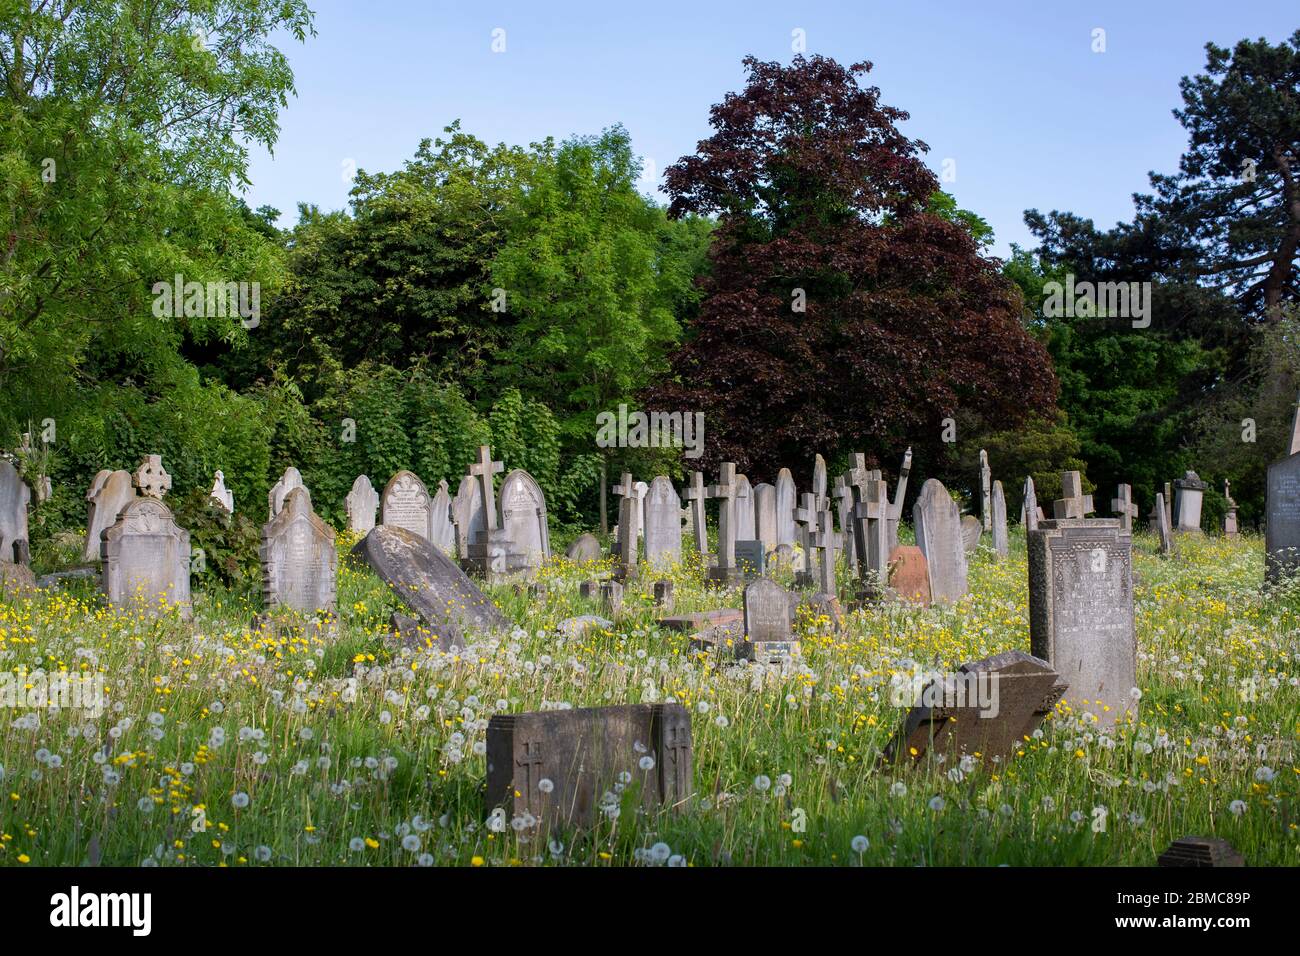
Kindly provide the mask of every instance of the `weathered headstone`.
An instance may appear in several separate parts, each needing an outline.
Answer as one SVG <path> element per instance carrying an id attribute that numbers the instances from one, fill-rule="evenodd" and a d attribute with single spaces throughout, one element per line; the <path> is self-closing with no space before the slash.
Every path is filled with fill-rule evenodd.
<path id="1" fill-rule="evenodd" d="M 931 603 L 931 592 L 929 579 L 928 564 L 924 554 L 919 547 L 912 545 L 899 545 L 890 553 L 888 587 L 898 599 L 927 606 Z"/>
<path id="2" fill-rule="evenodd" d="M 259 553 L 263 574 L 263 597 L 267 607 L 284 607 L 304 613 L 319 611 L 334 612 L 336 605 L 336 585 L 337 553 L 334 545 L 335 531 L 314 513 L 306 488 L 290 490 L 279 513 L 263 527 Z"/>
<path id="3" fill-rule="evenodd" d="M 685 490 L 685 497 L 690 502 L 691 528 L 693 539 L 697 552 L 702 555 L 708 555 L 706 515 L 706 500 L 708 496 L 708 491 L 703 478 L 703 473 L 695 470 L 692 474 L 691 485 Z"/>
<path id="4" fill-rule="evenodd" d="M 160 455 L 146 455 L 133 474 L 133 482 L 143 496 L 162 499 L 172 487 L 172 478 L 164 469 Z"/>
<path id="5" fill-rule="evenodd" d="M 797 535 L 794 514 L 798 506 L 796 487 L 788 468 L 782 468 L 779 473 L 775 487 L 776 529 L 776 545 L 785 544 L 793 545 L 797 543 Z"/>
<path id="6" fill-rule="evenodd" d="M 867 478 L 862 486 L 862 499 L 854 506 L 853 517 L 857 547 L 860 553 L 859 572 L 861 585 L 859 599 L 867 602 L 883 596 L 888 583 L 889 535 L 890 507 L 886 484 L 883 479 Z"/>
<path id="7" fill-rule="evenodd" d="M 681 807 L 693 793 L 691 717 L 680 703 L 627 705 L 493 715 L 488 724 L 486 804 L 489 814 L 501 807 L 508 825 L 520 820 L 524 832 L 544 831 L 553 826 L 580 829 L 594 826 L 602 816 L 618 816 L 620 804 L 616 791 L 627 785 L 645 809 Z"/>
<path id="8" fill-rule="evenodd" d="M 856 503 L 855 489 L 848 482 L 846 476 L 836 476 L 832 492 L 841 539 L 841 547 L 847 564 L 851 571 L 856 572 L 858 568 L 856 540 L 857 536 L 854 530 L 853 510 Z"/>
<path id="9" fill-rule="evenodd" d="M 818 513 L 824 509 L 828 501 L 828 478 L 826 462 L 821 454 L 816 454 L 813 473 L 812 486 L 812 492 L 815 496 L 814 505 Z"/>
<path id="10" fill-rule="evenodd" d="M 635 486 L 630 473 L 624 472 L 620 485 L 614 488 L 615 493 L 621 495 L 617 541 L 619 572 L 625 579 L 634 576 L 639 557 L 638 547 L 640 512 L 639 503 L 635 493 Z"/>
<path id="11" fill-rule="evenodd" d="M 820 592 L 835 599 L 837 595 L 836 568 L 839 538 L 834 529 L 832 511 L 828 498 L 819 516 L 818 526 L 810 538 L 810 544 L 817 554 L 817 560 L 815 566 L 817 571 L 816 584 Z"/>
<path id="12" fill-rule="evenodd" d="M 566 550 L 566 558 L 578 565 L 601 561 L 603 557 L 603 551 L 599 540 L 594 534 L 584 533 L 573 541 Z"/>
<path id="13" fill-rule="evenodd" d="M 128 471 L 121 470 L 111 472 L 103 471 L 98 474 L 87 495 L 88 508 L 87 534 L 84 557 L 88 561 L 100 561 L 102 554 L 102 532 L 115 523 L 122 509 L 137 497 L 132 477 Z M 0 552 L 0 557 L 4 557 L 4 552 Z"/>
<path id="14" fill-rule="evenodd" d="M 1159 544 L 1159 550 L 1161 554 L 1172 554 L 1174 550 L 1174 544 L 1168 509 L 1165 506 L 1163 492 L 1156 495 L 1155 507 L 1153 513 Z"/>
<path id="15" fill-rule="evenodd" d="M 668 614 L 673 612 L 675 601 L 675 589 L 673 579 L 662 579 L 654 582 L 653 589 L 653 599 L 656 609 Z"/>
<path id="16" fill-rule="evenodd" d="M 469 557 L 465 565 L 489 583 L 497 583 L 508 579 L 523 562 L 523 557 L 516 552 L 509 533 L 500 527 L 493 476 L 505 469 L 502 461 L 493 461 L 489 445 L 479 447 L 479 459 L 469 466 L 469 474 L 478 479 L 485 526 L 470 539 L 468 546 Z"/>
<path id="17" fill-rule="evenodd" d="M 436 633 L 447 636 L 463 647 L 465 636 L 471 632 L 496 633 L 510 629 L 510 621 L 456 564 L 422 537 L 399 527 L 380 524 L 353 548 L 352 554 L 367 564 Z"/>
<path id="18" fill-rule="evenodd" d="M 969 555 L 978 548 L 983 532 L 983 527 L 979 518 L 972 515 L 964 515 L 961 519 L 961 532 L 964 552 Z"/>
<path id="19" fill-rule="evenodd" d="M 356 478 L 345 500 L 345 508 L 347 515 L 347 525 L 350 532 L 363 535 L 369 532 L 375 525 L 379 502 L 379 496 L 367 476 L 363 474 Z"/>
<path id="20" fill-rule="evenodd" d="M 1111 506 L 1112 512 L 1118 516 L 1121 523 L 1121 530 L 1127 533 L 1132 533 L 1132 520 L 1139 515 L 1138 507 L 1132 501 L 1131 485 L 1121 483 L 1118 487 L 1116 498 L 1112 499 Z"/>
<path id="21" fill-rule="evenodd" d="M 735 497 L 737 490 L 734 462 L 723 462 L 719 467 L 719 482 L 709 487 L 709 496 L 719 501 L 717 563 L 708 570 L 710 580 L 728 584 L 735 583 L 739 577 L 735 562 L 735 542 L 736 538 L 735 515 Z"/>
<path id="22" fill-rule="evenodd" d="M 967 566 L 959 508 L 942 483 L 935 479 L 928 479 L 923 485 L 913 508 L 913 520 L 917 544 L 925 555 L 928 567 L 932 600 L 941 603 L 950 603 L 958 600 L 967 593 Z"/>
<path id="23" fill-rule="evenodd" d="M 1225 537 L 1229 539 L 1235 539 L 1239 537 L 1237 504 L 1230 494 L 1230 482 L 1225 478 L 1224 483 L 1224 495 L 1226 508 L 1223 523 L 1223 532 Z"/>
<path id="24" fill-rule="evenodd" d="M 992 502 L 991 471 L 986 450 L 980 449 L 980 457 L 981 520 L 983 531 L 992 531 Z"/>
<path id="25" fill-rule="evenodd" d="M 1021 524 L 1026 531 L 1035 530 L 1038 526 L 1040 510 L 1037 501 L 1033 478 L 1029 475 L 1025 480 L 1023 495 L 1021 518 Z"/>
<path id="26" fill-rule="evenodd" d="M 530 571 L 539 568 L 550 556 L 549 527 L 544 493 L 529 473 L 521 469 L 515 469 L 508 474 L 502 483 L 500 491 L 501 526 L 512 543 L 514 552 L 521 556 L 525 567 Z"/>
<path id="27" fill-rule="evenodd" d="M 1068 471 L 1061 474 L 1063 493 L 1062 499 L 1053 502 L 1053 514 L 1056 519 L 1082 519 L 1094 511 L 1093 496 L 1083 494 L 1081 474 L 1077 471 Z"/>
<path id="28" fill-rule="evenodd" d="M 474 476 L 466 474 L 460 481 L 457 494 L 452 502 L 451 511 L 455 531 L 456 551 L 457 558 L 463 563 L 468 563 L 470 556 L 470 544 L 477 539 L 478 535 L 486 531 L 487 524 L 480 483 Z"/>
<path id="29" fill-rule="evenodd" d="M 381 523 L 386 526 L 403 528 L 431 542 L 432 500 L 423 482 L 411 471 L 401 470 L 391 477 L 384 489 L 381 498 Z"/>
<path id="30" fill-rule="evenodd" d="M 605 613 L 616 616 L 621 612 L 624 598 L 624 585 L 618 581 L 608 580 L 600 583 L 599 593 L 601 606 Z"/>
<path id="31" fill-rule="evenodd" d="M 884 750 L 883 763 L 891 764 L 931 762 L 932 758 L 979 754 L 987 761 L 1006 760 L 1028 739 L 1066 691 L 1066 684 L 1048 662 L 1015 649 L 961 667 L 958 672 L 926 684 L 899 729 Z"/>
<path id="32" fill-rule="evenodd" d="M 680 562 L 682 533 L 681 518 L 681 501 L 670 480 L 665 476 L 657 476 L 650 484 L 645 508 L 647 525 L 645 536 L 647 566 L 663 568 Z"/>
<path id="33" fill-rule="evenodd" d="M 898 528 L 905 500 L 912 459 L 912 450 L 909 446 L 906 451 L 900 468 L 897 486 L 894 493 L 894 497 L 890 505 L 890 515 L 887 530 L 887 544 L 890 551 L 898 546 Z"/>
<path id="34" fill-rule="evenodd" d="M 109 603 L 118 606 L 133 606 L 152 611 L 175 607 L 184 619 L 191 615 L 190 576 L 191 551 L 189 533 L 177 526 L 170 511 L 159 498 L 141 497 L 130 502 L 121 511 L 115 523 L 103 532 L 101 550 L 103 560 L 102 589 Z"/>
<path id="35" fill-rule="evenodd" d="M 1005 497 L 1001 481 L 995 480 L 992 487 L 992 542 L 995 554 L 1000 559 L 1006 558 L 1009 553 L 1009 546 Z"/>
<path id="36" fill-rule="evenodd" d="M 1173 523 L 1176 533 L 1200 533 L 1202 529 L 1200 525 L 1203 496 L 1208 484 L 1200 479 L 1195 472 L 1190 470 L 1185 473 L 1184 477 L 1174 482 L 1175 492 Z"/>
<path id="37" fill-rule="evenodd" d="M 763 576 L 766 570 L 766 551 L 761 540 L 737 540 L 735 546 L 735 560 L 740 573 L 745 580 Z"/>
<path id="38" fill-rule="evenodd" d="M 766 552 L 777 545 L 777 525 L 776 490 L 773 485 L 766 483 L 759 483 L 752 488 L 755 505 L 755 537 L 763 543 Z"/>
<path id="39" fill-rule="evenodd" d="M 232 515 L 234 511 L 233 493 L 225 486 L 223 471 L 217 470 L 214 477 L 214 483 L 208 497 L 221 507 L 227 515 Z"/>
<path id="40" fill-rule="evenodd" d="M 1158 858 L 1158 866 L 1164 868 L 1233 868 L 1245 866 L 1244 858 L 1226 839 L 1189 836 L 1174 841 Z"/>
<path id="41" fill-rule="evenodd" d="M 268 493 L 268 521 L 278 514 L 288 493 L 294 489 L 304 486 L 301 474 L 294 466 L 288 466 L 282 476 L 272 487 Z"/>
<path id="42" fill-rule="evenodd" d="M 735 525 L 734 540 L 752 540 L 756 538 L 756 506 L 752 488 L 748 479 L 745 475 L 736 475 Z"/>
<path id="43" fill-rule="evenodd" d="M 1132 577 L 1131 535 L 1122 531 L 1118 519 L 1060 519 L 1041 523 L 1039 529 L 1029 534 L 1029 611 L 1032 654 L 1049 662 L 1069 685 L 1066 696 L 1075 712 L 1088 711 L 1104 724 L 1114 723 L 1126 713 L 1137 711 L 1132 692 L 1136 685 L 1136 645 Z"/>
<path id="44" fill-rule="evenodd" d="M 744 586 L 743 598 L 744 642 L 737 647 L 737 655 L 743 659 L 765 661 L 795 655 L 798 651 L 798 643 L 793 639 L 790 595 L 785 588 L 768 578 L 760 578 Z"/>
<path id="45" fill-rule="evenodd" d="M 813 539 L 819 528 L 820 513 L 817 508 L 817 495 L 812 492 L 805 492 L 802 496 L 801 506 L 794 511 L 795 519 L 799 526 L 799 543 L 804 555 L 804 568 L 797 576 L 797 583 L 801 586 L 810 586 L 817 577 L 817 557 Z"/>

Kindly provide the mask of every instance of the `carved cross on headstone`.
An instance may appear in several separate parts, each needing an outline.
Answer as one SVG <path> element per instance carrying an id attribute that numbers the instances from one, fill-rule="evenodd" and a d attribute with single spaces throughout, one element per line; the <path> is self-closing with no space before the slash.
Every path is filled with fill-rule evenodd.
<path id="1" fill-rule="evenodd" d="M 524 798 L 526 803 L 530 803 L 534 798 L 533 794 L 541 780 L 541 768 L 544 762 L 541 752 L 541 744 L 538 740 L 524 743 L 524 756 L 516 761 L 517 765 L 524 770 Z"/>
<path id="2" fill-rule="evenodd" d="M 709 497 L 709 492 L 704 483 L 702 471 L 694 471 L 692 475 L 691 484 L 684 490 L 684 496 L 690 503 L 692 523 L 692 532 L 697 550 L 702 555 L 707 554 L 707 538 L 705 500 Z"/>
<path id="3" fill-rule="evenodd" d="M 496 529 L 496 511 L 493 475 L 502 472 L 504 468 L 503 462 L 492 460 L 490 446 L 480 446 L 478 461 L 471 464 L 468 471 L 471 475 L 480 479 L 485 513 L 486 529 L 490 531 Z"/>
<path id="4" fill-rule="evenodd" d="M 862 500 L 862 497 L 865 493 L 866 483 L 869 478 L 869 472 L 866 466 L 864 453 L 854 453 L 852 457 L 853 465 L 846 475 L 847 483 L 858 491 L 858 500 Z"/>
<path id="5" fill-rule="evenodd" d="M 1111 500 L 1111 511 L 1119 516 L 1121 521 L 1121 529 L 1126 532 L 1132 532 L 1132 520 L 1139 515 L 1138 507 L 1132 502 L 1131 485 L 1121 483 L 1118 487 L 1117 497 Z"/>
<path id="6" fill-rule="evenodd" d="M 689 781 L 685 780 L 685 773 L 691 754 L 691 745 L 689 741 L 689 728 L 684 726 L 671 725 L 666 728 L 668 732 L 668 738 L 662 746 L 672 768 L 671 776 L 665 782 L 666 787 L 670 782 L 675 789 L 674 796 L 683 796 L 690 791 Z"/>
<path id="7" fill-rule="evenodd" d="M 172 488 L 172 477 L 164 470 L 160 455 L 147 455 L 133 474 L 133 482 L 144 496 L 160 499 Z"/>
<path id="8" fill-rule="evenodd" d="M 734 462 L 725 462 L 720 465 L 720 481 L 708 488 L 708 496 L 719 499 L 718 558 L 717 565 L 718 569 L 730 569 L 735 567 L 735 538 L 734 534 L 735 524 L 734 506 L 737 489 Z"/>
<path id="9" fill-rule="evenodd" d="M 1053 502 L 1053 514 L 1056 519 L 1084 518 L 1095 510 L 1092 495 L 1084 495 L 1082 491 L 1081 474 L 1077 471 L 1062 472 L 1063 498 Z"/>

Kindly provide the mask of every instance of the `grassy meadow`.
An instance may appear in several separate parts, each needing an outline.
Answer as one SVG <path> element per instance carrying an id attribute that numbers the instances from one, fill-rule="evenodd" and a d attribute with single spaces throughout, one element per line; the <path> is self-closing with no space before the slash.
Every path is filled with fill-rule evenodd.
<path id="1" fill-rule="evenodd" d="M 0 709 L 0 866 L 89 865 L 203 866 L 812 865 L 1150 865 L 1172 839 L 1189 834 L 1225 836 L 1253 866 L 1300 865 L 1300 646 L 1296 592 L 1262 595 L 1262 539 L 1180 539 L 1177 557 L 1160 558 L 1150 535 L 1137 535 L 1134 560 L 1141 720 L 1110 732 L 1062 706 L 1010 761 L 948 760 L 897 771 L 878 770 L 875 759 L 904 714 L 890 703 L 890 680 L 1029 646 L 1024 537 L 1013 531 L 1011 558 L 998 563 L 986 545 L 973 557 L 969 595 L 952 609 L 891 605 L 850 613 L 841 632 L 826 619 L 800 619 L 802 658 L 771 666 L 727 664 L 690 649 L 688 637 L 656 628 L 649 577 L 627 589 L 624 611 L 613 628 L 566 638 L 555 632 L 559 620 L 598 609 L 578 599 L 577 584 L 593 572 L 558 559 L 543 569 L 544 599 L 503 587 L 489 592 L 517 625 L 512 634 L 448 653 L 397 646 L 386 633 L 396 599 L 376 577 L 341 558 L 337 635 L 307 620 L 277 631 L 253 629 L 260 597 L 195 585 L 193 621 L 106 609 L 91 580 L 0 605 L 0 668 L 33 683 L 55 671 L 102 675 L 108 705 L 99 717 L 78 709 Z M 482 806 L 488 717 L 497 712 L 670 700 L 682 702 L 693 714 L 696 798 L 680 812 L 644 814 L 614 793 L 607 816 L 595 831 L 530 838 Z M 674 569 L 677 612 L 739 605 L 740 595 L 706 588 L 697 558 Z"/>

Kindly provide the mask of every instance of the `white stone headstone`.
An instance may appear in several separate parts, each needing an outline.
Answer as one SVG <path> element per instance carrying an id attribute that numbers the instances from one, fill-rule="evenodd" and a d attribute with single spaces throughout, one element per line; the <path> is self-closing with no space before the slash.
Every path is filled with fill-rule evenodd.
<path id="1" fill-rule="evenodd" d="M 650 483 L 646 504 L 646 528 L 645 532 L 646 562 L 648 566 L 662 568 L 680 562 L 682 531 L 680 498 L 667 476 L 658 476 Z"/>
<path id="2" fill-rule="evenodd" d="M 177 526 L 170 511 L 160 499 L 153 497 L 139 497 L 127 504 L 120 513 L 116 522 L 102 533 L 103 570 L 102 587 L 108 601 L 115 606 L 134 607 L 153 613 L 175 607 L 187 619 L 190 614 L 190 567 L 191 553 L 189 532 Z"/>
<path id="3" fill-rule="evenodd" d="M 309 495 L 304 487 L 290 490 L 279 513 L 263 527 L 259 554 L 263 571 L 263 596 L 267 607 L 286 607 L 299 612 L 334 611 L 336 606 L 336 578 L 337 556 L 334 530 L 313 512 Z"/>
<path id="4" fill-rule="evenodd" d="M 233 493 L 225 487 L 223 471 L 218 470 L 215 474 L 214 482 L 209 497 L 221 506 L 227 514 L 233 514 L 234 508 Z"/>
<path id="5" fill-rule="evenodd" d="M 431 541 L 432 501 L 423 482 L 411 471 L 401 470 L 389 479 L 381 497 L 381 524 L 399 527 L 418 535 L 427 541 Z"/>
<path id="6" fill-rule="evenodd" d="M 353 533 L 363 535 L 368 533 L 375 526 L 380 497 L 368 477 L 363 474 L 356 478 L 345 500 L 345 509 L 347 514 L 348 530 Z"/>
<path id="7" fill-rule="evenodd" d="M 268 494 L 268 520 L 275 517 L 279 512 L 288 493 L 296 488 L 305 487 L 301 474 L 296 467 L 289 466 L 278 481 L 273 485 Z"/>
<path id="8" fill-rule="evenodd" d="M 549 531 L 546 504 L 543 492 L 529 473 L 521 469 L 515 469 L 508 474 L 502 483 L 499 496 L 500 519 L 499 525 L 505 532 L 514 552 L 521 556 L 527 569 L 536 569 L 550 557 Z"/>

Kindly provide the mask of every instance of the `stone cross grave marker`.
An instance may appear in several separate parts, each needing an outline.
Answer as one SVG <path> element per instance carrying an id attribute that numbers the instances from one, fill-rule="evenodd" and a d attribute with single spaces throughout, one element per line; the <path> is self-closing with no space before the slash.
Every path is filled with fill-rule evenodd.
<path id="1" fill-rule="evenodd" d="M 853 528 L 853 511 L 855 504 L 855 489 L 847 482 L 847 476 L 838 476 L 835 480 L 832 495 L 835 501 L 839 526 L 843 539 L 842 547 L 847 564 L 852 571 L 856 572 L 858 567 L 856 540 L 856 534 Z"/>
<path id="2" fill-rule="evenodd" d="M 817 574 L 816 583 L 820 592 L 833 598 L 837 596 L 837 591 L 835 573 L 838 538 L 834 528 L 831 508 L 828 499 L 820 513 L 817 527 L 810 537 L 810 542 L 817 551 L 817 560 L 816 564 Z"/>
<path id="3" fill-rule="evenodd" d="M 703 556 L 707 556 L 708 552 L 706 514 L 706 500 L 709 496 L 708 491 L 705 485 L 702 472 L 696 470 L 692 475 L 691 484 L 685 491 L 685 497 L 690 502 L 691 522 L 691 529 L 696 550 Z"/>
<path id="4" fill-rule="evenodd" d="M 710 578 L 730 583 L 736 578 L 735 555 L 735 495 L 737 490 L 735 468 L 734 462 L 723 462 L 720 466 L 719 482 L 709 487 L 709 495 L 719 501 L 718 544 L 717 566 L 710 571 Z"/>
<path id="5" fill-rule="evenodd" d="M 1117 491 L 1117 497 L 1111 500 L 1111 511 L 1119 517 L 1122 530 L 1127 533 L 1131 533 L 1133 519 L 1139 515 L 1138 507 L 1132 502 L 1131 486 L 1127 484 L 1119 484 Z"/>
<path id="6" fill-rule="evenodd" d="M 804 571 L 797 577 L 801 583 L 808 584 L 815 580 L 817 573 L 813 539 L 817 531 L 820 512 L 817 507 L 817 495 L 812 492 L 805 492 L 802 496 L 802 506 L 795 510 L 794 516 L 800 527 L 799 542 L 805 556 Z"/>
<path id="7" fill-rule="evenodd" d="M 479 480 L 482 499 L 486 532 L 497 529 L 496 503 L 493 476 L 504 471 L 504 462 L 492 460 L 490 446 L 484 445 L 479 448 L 479 459 L 469 466 L 469 473 Z"/>
<path id="8" fill-rule="evenodd" d="M 172 486 L 172 478 L 164 469 L 160 455 L 146 455 L 133 475 L 134 484 L 140 491 L 142 495 L 159 499 L 163 498 Z"/>
<path id="9" fill-rule="evenodd" d="M 637 564 L 639 555 L 638 548 L 640 510 L 634 483 L 630 472 L 623 472 L 621 484 L 613 488 L 614 493 L 620 495 L 618 541 L 619 563 L 625 574 L 630 574 Z"/>
<path id="10" fill-rule="evenodd" d="M 881 479 L 868 479 L 864 484 L 862 500 L 855 505 L 853 515 L 857 545 L 861 554 L 859 568 L 862 600 L 873 600 L 883 596 L 888 580 L 888 536 L 889 504 L 886 483 Z"/>
<path id="11" fill-rule="evenodd" d="M 1083 494 L 1081 476 L 1078 471 L 1068 471 L 1061 474 L 1063 493 L 1062 499 L 1053 502 L 1053 514 L 1056 519 L 1082 519 L 1094 511 L 1093 496 Z"/>

